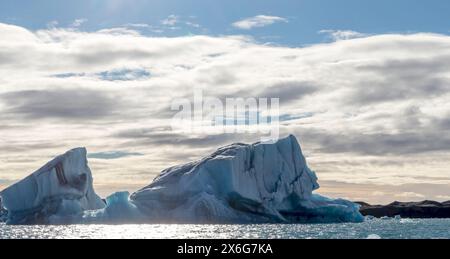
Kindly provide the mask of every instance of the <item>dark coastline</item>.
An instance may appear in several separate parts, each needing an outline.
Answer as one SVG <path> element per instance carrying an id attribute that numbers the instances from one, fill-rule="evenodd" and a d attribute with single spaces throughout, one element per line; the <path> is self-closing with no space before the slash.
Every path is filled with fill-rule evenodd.
<path id="1" fill-rule="evenodd" d="M 403 218 L 450 218 L 450 201 L 440 202 L 427 200 L 419 202 L 400 202 L 396 201 L 387 205 L 371 205 L 367 203 L 363 202 L 355 202 L 361 205 L 360 212 L 365 216 L 373 216 L 378 218 L 385 217 L 391 217 L 400 216 Z"/>

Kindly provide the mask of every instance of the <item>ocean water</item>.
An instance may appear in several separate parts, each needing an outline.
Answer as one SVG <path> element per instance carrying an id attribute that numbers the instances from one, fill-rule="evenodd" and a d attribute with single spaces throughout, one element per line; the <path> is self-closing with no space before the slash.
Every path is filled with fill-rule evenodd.
<path id="1" fill-rule="evenodd" d="M 35 239 L 57 239 L 80 238 L 95 239 L 99 238 L 152 239 L 188 239 L 192 238 L 205 239 L 213 238 L 234 239 L 295 239 L 299 238 L 306 239 L 365 239 L 369 238 L 396 239 L 450 239 L 450 219 L 391 219 L 387 220 L 375 219 L 368 220 L 363 223 L 333 224 L 313 224 L 291 225 L 268 224 L 256 225 L 202 225 L 152 224 L 130 225 L 76 225 L 54 226 L 10 226 L 0 223 L 0 239 L 20 238 Z"/>

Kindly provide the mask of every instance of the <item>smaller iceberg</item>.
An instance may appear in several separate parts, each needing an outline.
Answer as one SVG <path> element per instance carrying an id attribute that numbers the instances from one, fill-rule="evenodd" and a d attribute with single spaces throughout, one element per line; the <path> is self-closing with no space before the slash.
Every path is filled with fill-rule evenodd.
<path id="1" fill-rule="evenodd" d="M 82 223 L 89 223 L 93 224 L 98 223 L 108 223 L 141 222 L 145 222 L 145 217 L 136 206 L 136 205 L 130 202 L 129 198 L 130 194 L 126 192 L 117 192 L 111 195 L 106 198 L 106 207 L 98 210 L 85 211 L 82 217 Z"/>
<path id="2" fill-rule="evenodd" d="M 3 202 L 3 206 L 8 212 L 7 224 L 38 224 L 61 223 L 70 223 L 78 218 L 84 211 L 102 209 L 105 205 L 101 198 L 94 192 L 92 175 L 86 157 L 87 152 L 85 148 L 77 148 L 57 157 L 29 176 L 4 190 L 0 194 Z"/>

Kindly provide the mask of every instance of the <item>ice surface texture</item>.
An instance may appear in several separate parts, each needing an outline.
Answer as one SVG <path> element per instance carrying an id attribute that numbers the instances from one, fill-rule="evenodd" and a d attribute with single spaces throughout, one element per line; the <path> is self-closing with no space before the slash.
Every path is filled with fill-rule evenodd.
<path id="1" fill-rule="evenodd" d="M 57 157 L 29 176 L 4 190 L 0 193 L 3 202 L 3 206 L 8 210 L 8 223 L 13 224 L 41 224 L 54 223 L 59 221 L 68 222 L 72 216 L 76 216 L 86 210 L 91 210 L 100 209 L 105 206 L 100 197 L 94 192 L 92 175 L 87 162 L 86 153 L 86 149 L 82 148 L 77 148 Z"/>
<path id="2" fill-rule="evenodd" d="M 80 165 L 66 163 L 73 166 L 64 167 L 64 172 L 75 172 L 66 175 L 66 180 L 58 173 L 59 169 L 54 169 L 58 162 L 51 163 L 39 171 L 47 172 L 40 181 L 36 180 L 36 173 L 31 176 L 32 180 L 26 179 L 2 192 L 6 208 L 13 211 L 11 222 L 17 222 L 14 218 L 15 211 L 29 211 L 33 216 L 27 215 L 26 219 L 41 218 L 36 215 L 36 208 L 41 212 L 43 207 L 52 209 L 38 215 L 45 215 L 53 221 L 52 215 L 70 215 L 73 222 L 78 209 L 85 210 L 77 220 L 87 223 L 109 222 L 114 223 L 148 222 L 153 223 L 300 223 L 323 222 L 360 222 L 365 219 L 359 212 L 359 205 L 340 199 L 334 200 L 312 193 L 319 187 L 315 173 L 309 169 L 296 138 L 291 135 L 275 143 L 235 144 L 221 148 L 209 156 L 198 161 L 166 169 L 149 185 L 128 197 L 128 193 L 122 192 L 114 194 L 107 198 L 107 204 L 104 209 L 92 187 L 92 178 L 85 159 Z M 64 197 L 59 200 L 80 204 L 76 209 L 71 206 L 62 206 L 60 201 L 58 207 L 63 207 L 64 213 L 59 212 L 52 203 L 54 197 Z M 31 190 L 38 189 L 48 185 L 53 186 L 44 188 L 45 192 Z"/>
<path id="3" fill-rule="evenodd" d="M 273 144 L 256 143 L 251 145 L 241 144 L 235 144 L 221 148 L 211 155 L 199 161 L 166 169 L 148 186 L 132 195 L 130 200 L 136 205 L 150 218 L 159 222 L 218 223 L 253 223 L 276 222 L 294 223 L 301 222 L 358 222 L 364 220 L 358 210 L 358 206 L 348 201 L 327 199 L 311 192 L 319 188 L 315 173 L 309 169 L 296 138 L 292 135 Z"/>

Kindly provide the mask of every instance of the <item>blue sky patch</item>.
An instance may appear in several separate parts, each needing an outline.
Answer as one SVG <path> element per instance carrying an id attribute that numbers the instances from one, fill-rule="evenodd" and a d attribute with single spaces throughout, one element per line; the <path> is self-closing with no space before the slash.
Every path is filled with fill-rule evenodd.
<path id="1" fill-rule="evenodd" d="M 130 0 L 99 1 L 85 0 L 69 0 L 65 1 L 47 0 L 36 1 L 18 0 L 1 0 L 0 5 L 0 22 L 18 25 L 33 30 L 54 27 L 69 27 L 86 31 L 97 31 L 102 29 L 123 27 L 132 28 L 146 35 L 171 37 L 193 35 L 229 35 L 244 34 L 249 35 L 260 41 L 268 41 L 291 46 L 307 45 L 329 40 L 329 36 L 317 32 L 332 31 L 351 31 L 368 34 L 420 32 L 425 31 L 449 35 L 450 23 L 448 16 L 450 9 L 450 2 L 446 0 L 412 1 L 408 0 L 384 0 L 372 1 L 350 0 L 343 1 L 329 0 L 274 0 L 220 1 L 198 0 L 156 0 L 152 1 Z"/>
<path id="2" fill-rule="evenodd" d="M 143 79 L 150 77 L 150 72 L 144 69 L 120 69 L 118 70 L 104 71 L 97 74 L 102 80 L 115 81 L 125 81 Z"/>
<path id="3" fill-rule="evenodd" d="M 90 153 L 88 154 L 88 158 L 94 159 L 98 159 L 109 160 L 118 159 L 126 157 L 137 156 L 142 156 L 145 154 L 135 152 L 115 151 L 106 151 L 108 152 L 104 152 Z"/>

